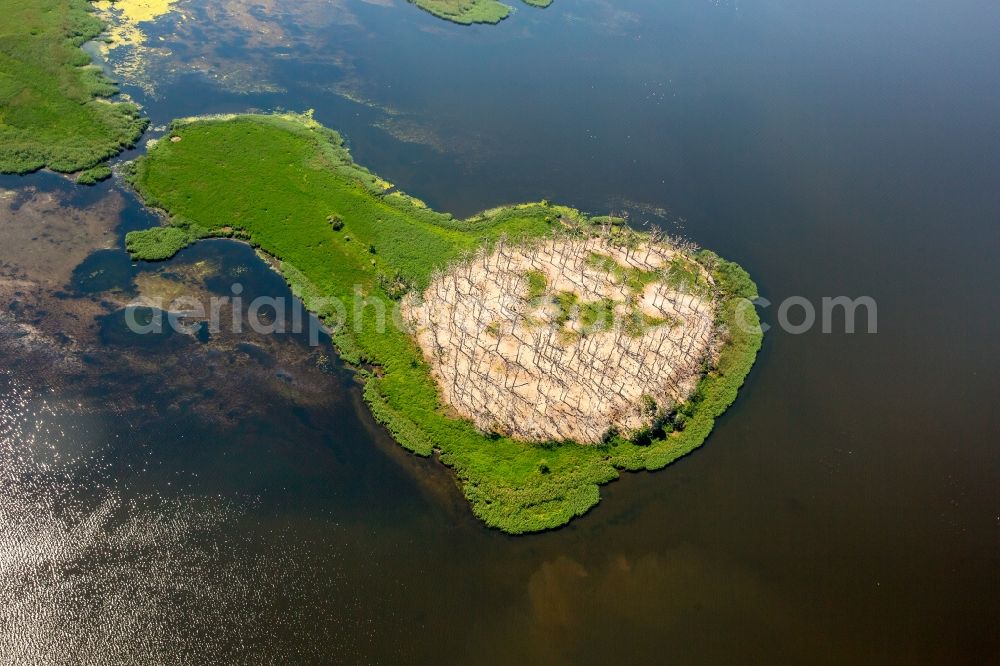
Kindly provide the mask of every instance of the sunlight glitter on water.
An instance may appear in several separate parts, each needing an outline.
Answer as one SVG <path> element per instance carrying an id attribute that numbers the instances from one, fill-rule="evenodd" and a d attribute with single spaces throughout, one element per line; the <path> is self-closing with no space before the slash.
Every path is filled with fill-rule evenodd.
<path id="1" fill-rule="evenodd" d="M 182 663 L 186 656 L 211 654 L 217 648 L 208 630 L 234 615 L 256 593 L 215 537 L 219 529 L 239 516 L 239 510 L 225 500 L 162 496 L 131 492 L 120 480 L 120 464 L 110 464 L 108 432 L 99 421 L 49 403 L 8 376 L 0 376 L 4 391 L 0 395 L 0 630 L 0 662 L 7 664 L 90 663 Z"/>

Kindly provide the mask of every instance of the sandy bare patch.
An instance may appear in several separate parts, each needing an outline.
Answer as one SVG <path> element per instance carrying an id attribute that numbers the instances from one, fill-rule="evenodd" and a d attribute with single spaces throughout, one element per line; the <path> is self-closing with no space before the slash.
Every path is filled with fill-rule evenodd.
<path id="1" fill-rule="evenodd" d="M 553 237 L 530 246 L 515 246 L 504 241 L 437 276 L 422 295 L 409 297 L 403 304 L 403 316 L 414 325 L 416 338 L 431 368 L 445 403 L 485 431 L 498 432 L 530 441 L 571 440 L 583 443 L 598 443 L 611 427 L 628 434 L 649 425 L 658 415 L 687 399 L 699 380 L 703 364 L 713 350 L 715 309 L 714 290 L 709 274 L 685 253 L 666 243 L 644 242 L 626 249 L 605 238 Z"/>

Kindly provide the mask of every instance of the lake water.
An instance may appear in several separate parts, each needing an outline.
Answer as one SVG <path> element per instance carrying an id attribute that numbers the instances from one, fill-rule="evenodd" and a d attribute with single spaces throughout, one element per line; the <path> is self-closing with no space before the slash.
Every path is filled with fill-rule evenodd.
<path id="1" fill-rule="evenodd" d="M 878 303 L 878 334 L 769 331 L 751 378 L 702 449 L 659 473 L 629 475 L 603 488 L 599 507 L 562 530 L 513 539 L 475 521 L 445 467 L 404 453 L 368 415 L 352 374 L 336 362 L 328 341 L 314 349 L 296 335 L 135 340 L 114 319 L 121 302 L 146 288 L 221 294 L 236 280 L 252 295 L 288 296 L 284 283 L 244 246 L 218 240 L 187 250 L 166 265 L 131 266 L 120 249 L 122 232 L 156 223 L 129 194 L 110 182 L 82 192 L 47 174 L 0 178 L 4 240 L 29 215 L 66 237 L 39 268 L 32 231 L 0 254 L 8 281 L 24 273 L 43 287 L 5 286 L 0 333 L 0 657 L 4 663 L 841 663 L 1000 663 L 1000 416 L 1000 315 L 994 301 L 1000 274 L 1000 6 L 993 2 L 721 0 L 557 0 L 545 11 L 523 5 L 501 25 L 465 28 L 442 22 L 402 2 L 207 0 L 185 4 L 150 27 L 142 87 L 125 86 L 158 126 L 178 116 L 258 109 L 315 109 L 317 119 L 345 134 L 357 161 L 435 207 L 462 215 L 503 203 L 545 198 L 596 213 L 623 209 L 743 264 L 773 304 L 761 313 L 773 325 L 781 299 L 872 296 Z"/>

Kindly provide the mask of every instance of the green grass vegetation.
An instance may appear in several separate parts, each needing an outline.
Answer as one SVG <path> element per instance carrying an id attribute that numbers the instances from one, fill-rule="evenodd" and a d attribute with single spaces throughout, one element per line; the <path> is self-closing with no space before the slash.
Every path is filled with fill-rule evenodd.
<path id="1" fill-rule="evenodd" d="M 627 285 L 632 292 L 638 296 L 648 284 L 661 280 L 663 276 L 657 271 L 650 271 L 622 265 L 607 255 L 593 252 L 587 259 L 587 263 L 594 268 L 606 272 L 618 282 Z M 620 232 L 624 236 L 623 244 L 636 245 L 641 234 L 627 230 Z"/>
<path id="2" fill-rule="evenodd" d="M 616 302 L 612 299 L 607 298 L 596 301 L 586 302 L 580 305 L 579 316 L 580 323 L 585 333 L 591 333 L 610 329 L 613 325 L 614 321 Z"/>
<path id="3" fill-rule="evenodd" d="M 133 231 L 126 234 L 125 242 L 127 251 L 134 257 L 141 257 L 147 261 L 160 261 L 168 259 L 198 239 L 187 229 L 173 226 L 156 228 L 144 231 Z"/>
<path id="4" fill-rule="evenodd" d="M 690 259 L 680 256 L 673 258 L 667 271 L 666 282 L 675 288 L 682 288 L 693 294 L 702 294 L 709 293 L 711 288 L 698 266 Z"/>
<path id="5" fill-rule="evenodd" d="M 78 174 L 76 178 L 77 183 L 83 185 L 94 185 L 112 176 L 112 169 L 106 164 L 99 164 L 99 165 L 83 171 Z"/>
<path id="6" fill-rule="evenodd" d="M 114 156 L 137 141 L 148 124 L 134 104 L 107 101 L 118 90 L 91 61 L 80 45 L 100 34 L 104 26 L 93 16 L 88 0 L 0 0 L 0 13 L 4 17 L 0 25 L 0 173 L 27 173 L 46 167 L 59 172 L 69 173 L 89 169 Z"/>
<path id="7" fill-rule="evenodd" d="M 589 510 L 600 500 L 599 486 L 618 477 L 621 470 L 657 470 L 703 444 L 718 416 L 732 403 L 754 361 L 762 336 L 755 310 L 744 299 L 756 297 L 756 288 L 744 270 L 704 250 L 696 259 L 715 275 L 720 289 L 720 320 L 728 340 L 715 367 L 707 371 L 691 401 L 662 419 L 662 425 L 632 442 L 610 432 L 601 446 L 582 446 L 572 442 L 528 443 L 478 431 L 470 422 L 454 418 L 441 406 L 436 386 L 416 342 L 386 317 L 387 326 L 379 326 L 380 312 L 389 312 L 396 294 L 385 293 L 394 283 L 421 289 L 439 269 L 502 234 L 514 240 L 552 233 L 557 226 L 565 233 L 588 233 L 588 218 L 571 209 L 542 202 L 494 209 L 462 221 L 432 210 L 401 193 L 353 162 L 339 135 L 304 116 L 247 116 L 178 121 L 172 129 L 181 142 L 160 141 L 135 165 L 129 179 L 148 204 L 167 211 L 180 233 L 157 229 L 130 235 L 129 249 L 137 259 L 159 259 L 194 235 L 238 235 L 278 259 L 279 268 L 294 292 L 331 325 L 346 316 L 333 335 L 342 358 L 357 365 L 365 380 L 364 395 L 376 418 L 386 426 L 402 446 L 423 457 L 438 452 L 441 462 L 453 469 L 474 512 L 486 524 L 509 533 L 525 533 L 558 527 Z M 350 305 L 357 291 L 364 297 L 364 308 L 348 307 L 340 314 L 324 299 L 334 297 Z M 352 239 L 331 228 L 330 211 L 337 211 Z M 579 222 L 568 232 L 558 220 Z"/>
<path id="8" fill-rule="evenodd" d="M 558 293 L 553 296 L 553 302 L 557 308 L 557 312 L 553 322 L 558 326 L 562 326 L 572 319 L 576 313 L 579 300 L 578 294 L 570 291 L 564 291 Z"/>
<path id="9" fill-rule="evenodd" d="M 528 292 L 526 297 L 529 302 L 534 302 L 543 297 L 547 287 L 548 282 L 544 272 L 537 270 L 530 270 L 525 275 L 528 282 Z"/>
<path id="10" fill-rule="evenodd" d="M 685 288 L 691 293 L 700 295 L 709 293 L 711 289 L 694 259 L 683 256 L 675 256 L 665 271 L 649 271 L 622 265 L 609 256 L 598 253 L 593 253 L 586 259 L 589 266 L 606 272 L 618 282 L 627 286 L 636 295 L 641 294 L 646 286 L 654 282 L 664 281 L 673 288 Z M 627 229 L 620 231 L 623 237 L 622 246 L 635 246 L 642 234 Z"/>
<path id="11" fill-rule="evenodd" d="M 438 17 L 461 25 L 482 24 L 496 24 L 508 17 L 511 11 L 511 7 L 497 0 L 408 0 L 413 4 Z M 523 0 L 526 4 L 540 8 L 548 7 L 553 0 Z"/>
<path id="12" fill-rule="evenodd" d="M 586 335 L 608 330 L 614 327 L 616 310 L 624 310 L 621 322 L 625 333 L 634 338 L 640 337 L 652 328 L 664 325 L 677 325 L 677 321 L 671 317 L 653 317 L 641 311 L 634 299 L 630 299 L 619 307 L 614 299 L 603 299 L 595 301 L 581 301 L 577 293 L 566 291 L 555 294 L 551 299 L 556 308 L 553 324 L 561 328 L 572 321 L 580 324 L 579 334 Z M 569 341 L 578 337 L 566 330 L 564 340 Z"/>
<path id="13" fill-rule="evenodd" d="M 650 329 L 670 323 L 672 323 L 670 319 L 650 316 L 635 308 L 629 312 L 625 318 L 624 325 L 624 330 L 627 335 L 634 338 L 639 338 Z"/>

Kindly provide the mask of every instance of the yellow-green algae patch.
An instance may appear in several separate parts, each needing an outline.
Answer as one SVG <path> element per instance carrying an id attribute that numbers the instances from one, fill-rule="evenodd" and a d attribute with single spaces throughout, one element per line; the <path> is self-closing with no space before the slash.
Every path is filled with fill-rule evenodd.
<path id="1" fill-rule="evenodd" d="M 307 117 L 251 115 L 181 121 L 171 129 L 178 141 L 159 141 L 131 169 L 130 180 L 148 205 L 167 211 L 174 236 L 161 243 L 164 228 L 130 233 L 127 242 L 135 258 L 165 258 L 188 242 L 204 236 L 238 236 L 270 255 L 296 294 L 332 327 L 340 355 L 363 369 L 365 400 L 402 446 L 423 457 L 435 453 L 454 471 L 475 514 L 487 524 L 513 534 L 556 528 L 591 509 L 600 499 L 599 485 L 617 478 L 621 470 L 656 470 L 701 446 L 719 416 L 733 402 L 754 361 L 762 336 L 756 312 L 748 301 L 756 296 L 756 286 L 739 266 L 703 250 L 689 256 L 711 275 L 720 347 L 688 400 L 669 413 L 658 426 L 630 440 L 612 433 L 596 446 L 564 442 L 533 443 L 479 430 L 444 407 L 430 369 L 410 332 L 396 325 L 390 313 L 405 291 L 423 291 L 439 271 L 480 247 L 560 234 L 581 239 L 597 233 L 610 234 L 610 242 L 641 243 L 644 237 L 605 218 L 590 218 L 570 208 L 542 203 L 497 208 L 462 221 L 421 206 L 403 194 L 388 195 L 376 177 L 353 161 L 339 135 Z"/>
<path id="2" fill-rule="evenodd" d="M 98 43 L 101 53 L 113 68 L 117 77 L 126 83 L 141 88 L 148 96 L 155 96 L 154 76 L 149 72 L 151 62 L 170 57 L 170 51 L 160 43 L 151 45 L 147 31 L 153 24 L 176 11 L 178 0 L 95 0 L 94 5 L 99 15 L 108 25 L 106 37 Z"/>
<path id="3" fill-rule="evenodd" d="M 148 38 L 142 27 L 142 23 L 150 23 L 172 12 L 179 0 L 98 0 L 94 4 L 102 18 L 109 24 L 110 43 L 106 47 L 113 49 L 125 46 L 139 47 L 145 44 Z"/>

